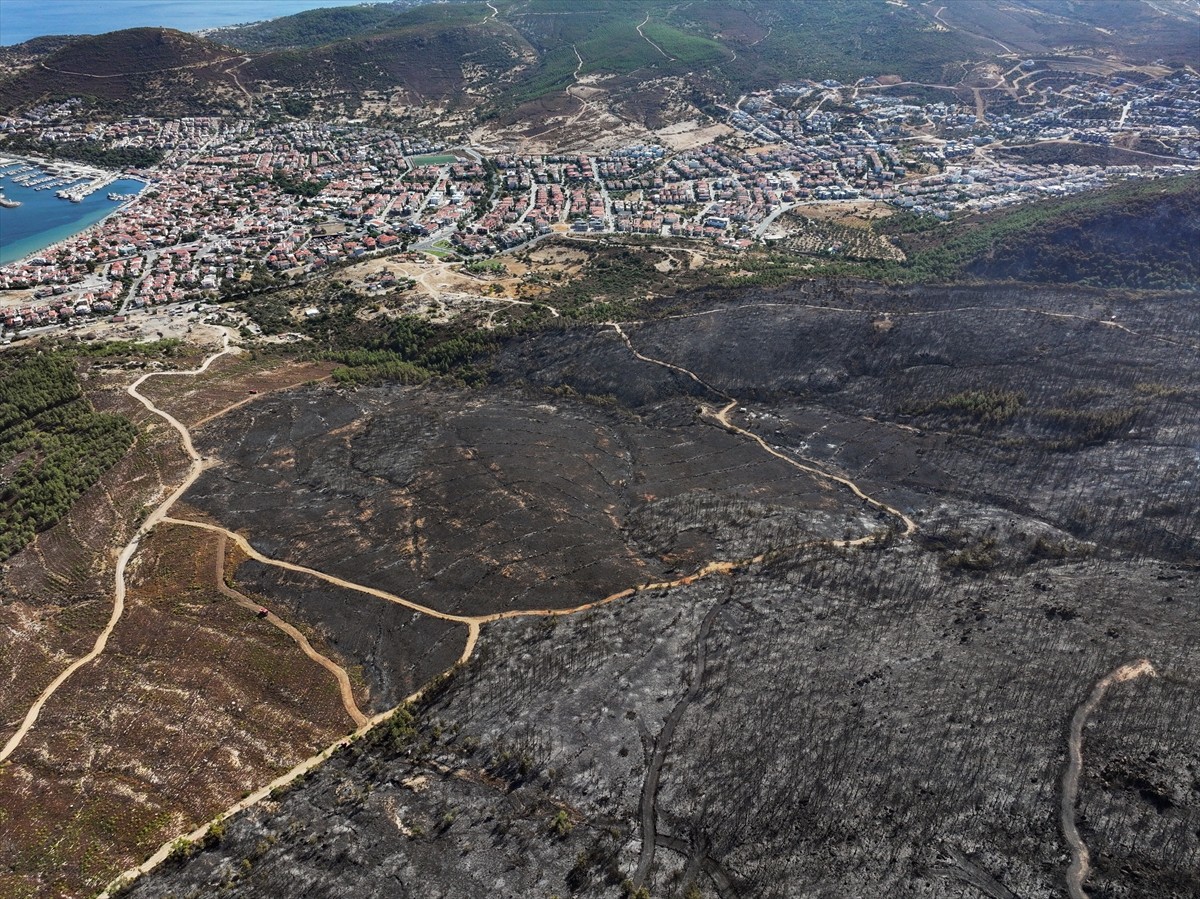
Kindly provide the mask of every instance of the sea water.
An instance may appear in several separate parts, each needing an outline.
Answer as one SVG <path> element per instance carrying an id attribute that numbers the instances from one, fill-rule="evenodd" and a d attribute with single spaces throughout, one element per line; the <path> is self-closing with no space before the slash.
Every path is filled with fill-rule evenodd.
<path id="1" fill-rule="evenodd" d="M 54 196 L 57 188 L 41 191 L 15 184 L 7 177 L 0 180 L 0 188 L 7 199 L 19 201 L 22 206 L 15 208 L 0 208 L 0 266 L 31 255 L 52 244 L 64 240 L 99 222 L 119 208 L 120 202 L 107 199 L 108 193 L 133 194 L 140 192 L 146 185 L 141 181 L 125 179 L 115 181 L 75 203 Z"/>

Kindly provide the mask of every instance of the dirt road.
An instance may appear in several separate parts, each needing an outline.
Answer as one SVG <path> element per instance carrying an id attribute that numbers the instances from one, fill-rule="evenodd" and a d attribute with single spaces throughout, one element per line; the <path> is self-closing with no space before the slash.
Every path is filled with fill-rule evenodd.
<path id="1" fill-rule="evenodd" d="M 265 620 L 291 638 L 306 656 L 333 674 L 337 681 L 342 702 L 347 713 L 358 727 L 366 724 L 368 719 L 357 706 L 346 669 L 314 649 L 306 637 L 292 625 L 284 621 L 273 612 L 268 611 Z M 225 563 L 228 538 L 223 533 L 218 536 L 218 547 L 215 559 L 215 580 L 218 591 L 247 610 L 257 613 L 260 606 L 225 582 Z"/>
<path id="2" fill-rule="evenodd" d="M 204 373 L 218 358 L 236 351 L 230 344 L 229 332 L 221 327 L 222 339 L 221 349 L 207 357 L 197 369 L 182 371 L 152 372 L 143 375 L 127 388 L 126 392 L 178 431 L 184 448 L 191 462 L 188 474 L 180 486 L 161 503 L 139 527 L 131 541 L 124 547 L 117 559 L 113 608 L 109 620 L 97 639 L 91 651 L 73 662 L 44 689 L 27 712 L 19 727 L 0 751 L 0 763 L 11 756 L 35 723 L 44 705 L 73 674 L 102 654 L 113 631 L 123 614 L 126 589 L 125 573 L 128 563 L 137 550 L 143 537 L 162 521 L 171 507 L 192 485 L 206 467 L 203 460 L 193 447 L 189 431 L 175 418 L 156 406 L 137 390 L 148 378 L 163 376 L 194 376 Z"/>
<path id="3" fill-rule="evenodd" d="M 738 401 L 723 391 L 709 384 L 693 372 L 676 364 L 646 356 L 637 350 L 619 323 L 606 323 L 613 328 L 636 358 L 685 375 L 706 389 L 726 399 L 728 403 L 718 411 L 704 406 L 704 414 L 716 421 L 727 430 L 748 438 L 758 444 L 765 452 L 798 469 L 819 478 L 827 479 L 848 488 L 856 497 L 898 519 L 903 525 L 901 536 L 910 536 L 918 529 L 914 520 L 899 510 L 868 495 L 854 482 L 848 478 L 828 472 L 812 464 L 800 461 L 771 447 L 760 436 L 731 422 L 729 416 L 738 405 Z M 833 541 L 835 545 L 851 547 L 863 545 L 875 539 L 875 533 L 848 540 Z"/>
<path id="4" fill-rule="evenodd" d="M 1088 873 L 1090 861 L 1088 850 L 1079 833 L 1076 821 L 1076 807 L 1082 764 L 1082 742 L 1083 728 L 1111 685 L 1146 675 L 1153 677 L 1158 675 L 1149 660 L 1143 659 L 1118 667 L 1096 683 L 1088 699 L 1078 707 L 1072 719 L 1068 741 L 1069 763 L 1062 780 L 1061 799 L 1061 824 L 1063 835 L 1071 850 L 1072 860 L 1066 875 L 1069 899 L 1089 899 L 1083 885 Z"/>

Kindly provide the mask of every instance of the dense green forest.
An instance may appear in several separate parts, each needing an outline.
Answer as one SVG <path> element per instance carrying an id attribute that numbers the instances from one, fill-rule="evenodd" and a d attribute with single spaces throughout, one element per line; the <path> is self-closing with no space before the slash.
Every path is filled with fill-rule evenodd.
<path id="1" fill-rule="evenodd" d="M 53 526 L 67 511 L 73 502 L 125 453 L 137 435 L 134 425 L 120 416 L 96 413 L 82 393 L 71 357 L 57 354 L 18 355 L 8 354 L 0 361 L 0 561 L 20 550 L 38 532 Z"/>

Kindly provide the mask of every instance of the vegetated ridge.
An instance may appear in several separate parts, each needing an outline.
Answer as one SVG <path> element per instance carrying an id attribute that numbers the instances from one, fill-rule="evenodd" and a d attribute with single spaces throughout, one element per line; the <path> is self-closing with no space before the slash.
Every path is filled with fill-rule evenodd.
<path id="1" fill-rule="evenodd" d="M 172 29 L 147 27 L 76 38 L 0 82 L 5 109 L 10 110 L 37 103 L 78 97 L 93 105 L 100 115 L 144 114 L 150 108 L 160 115 L 233 111 L 240 109 L 235 99 L 238 90 L 222 65 L 236 60 L 239 53 L 205 39 Z"/>
<path id="2" fill-rule="evenodd" d="M 498 0 L 494 2 L 410 3 L 316 10 L 248 26 L 219 29 L 207 40 L 164 29 L 138 29 L 67 41 L 40 39 L 4 51 L 19 70 L 4 83 L 5 112 L 43 100 L 75 96 L 95 99 L 98 115 L 123 114 L 155 102 L 160 110 L 200 113 L 241 109 L 247 95 L 303 94 L 324 99 L 323 114 L 353 113 L 367 92 L 401 98 L 414 109 L 433 101 L 503 123 L 534 121 L 539 100 L 566 92 L 578 75 L 599 78 L 623 119 L 657 124 L 665 107 L 678 106 L 668 117 L 690 114 L 753 90 L 771 88 L 790 79 L 836 79 L 847 83 L 869 76 L 890 76 L 931 85 L 960 83 L 970 65 L 1004 52 L 1056 52 L 1060 44 L 1076 44 L 1139 60 L 1169 32 L 1165 17 L 1140 3 L 1119 29 L 1098 31 L 1090 21 L 1109 21 L 1114 12 L 1103 4 L 1089 4 L 1084 12 L 1067 3 L 1056 4 L 1052 20 L 1063 39 L 1051 47 L 1042 32 L 1049 7 L 1024 0 L 993 16 L 989 4 L 957 4 L 955 10 L 863 0 L 739 0 L 684 4 L 655 0 L 637 4 L 608 0 L 584 5 L 550 0 Z M 1195 46 L 1168 44 L 1170 65 L 1197 64 Z M 992 34 L 1018 35 L 998 42 Z"/>

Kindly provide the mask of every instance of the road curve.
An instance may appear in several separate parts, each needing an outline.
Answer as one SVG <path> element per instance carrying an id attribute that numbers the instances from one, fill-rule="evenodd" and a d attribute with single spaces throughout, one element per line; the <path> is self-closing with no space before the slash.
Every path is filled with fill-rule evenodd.
<path id="1" fill-rule="evenodd" d="M 222 327 L 222 348 L 209 356 L 194 370 L 155 372 L 145 373 L 126 389 L 127 394 L 139 401 L 151 412 L 159 416 L 179 432 L 184 448 L 191 461 L 189 472 L 182 484 L 165 499 L 140 526 L 118 557 L 116 568 L 113 609 L 108 622 L 99 635 L 91 651 L 73 662 L 44 689 L 29 709 L 17 730 L 0 750 L 0 763 L 9 758 L 23 740 L 36 721 L 44 705 L 63 684 L 77 671 L 97 658 L 105 649 L 109 638 L 123 614 L 126 590 L 125 571 L 128 563 L 139 547 L 141 539 L 161 521 L 171 507 L 195 481 L 205 469 L 204 461 L 194 449 L 188 430 L 172 416 L 159 408 L 136 390 L 149 378 L 166 375 L 195 376 L 206 371 L 215 360 L 236 350 L 230 346 L 229 332 Z"/>
<path id="2" fill-rule="evenodd" d="M 367 724 L 368 719 L 357 706 L 346 669 L 314 649 L 308 639 L 296 628 L 269 610 L 263 619 L 291 638 L 307 657 L 329 671 L 337 680 L 341 700 L 345 710 L 356 726 Z M 218 591 L 247 610 L 258 612 L 260 606 L 226 583 L 224 571 L 228 538 L 223 533 L 218 536 L 218 546 L 215 558 L 215 578 Z"/>
<path id="3" fill-rule="evenodd" d="M 703 618 L 694 645 L 695 656 L 692 674 L 687 690 L 668 715 L 654 743 L 654 750 L 648 763 L 640 798 L 641 854 L 632 882 L 635 891 L 643 887 L 650 875 L 658 843 L 657 824 L 657 797 L 660 778 L 676 730 L 688 708 L 703 690 L 707 664 L 707 643 L 714 621 L 728 600 L 728 595 L 726 600 L 715 602 Z"/>
<path id="4" fill-rule="evenodd" d="M 585 611 L 646 591 L 665 590 L 689 584 L 716 574 L 731 574 L 745 567 L 765 561 L 769 552 L 738 560 L 709 562 L 693 573 L 673 580 L 641 584 L 571 608 L 513 610 L 477 616 L 463 616 L 444 613 L 380 590 L 344 580 L 317 570 L 269 558 L 254 550 L 244 537 L 219 525 L 163 517 L 169 523 L 211 530 L 235 541 L 251 557 L 263 563 L 295 571 L 439 618 L 464 624 L 468 629 L 463 651 L 451 671 L 466 663 L 472 656 L 484 624 L 509 618 L 566 616 Z M 918 528 L 915 522 L 904 513 L 867 495 L 852 480 L 806 465 L 771 448 L 762 438 L 731 423 L 728 417 L 738 402 L 681 366 L 648 357 L 637 351 L 619 323 L 609 322 L 636 358 L 680 373 L 729 402 L 720 410 L 706 409 L 704 414 L 730 430 L 755 441 L 764 451 L 809 474 L 835 481 L 851 490 L 858 498 L 895 517 L 903 524 L 902 535 L 909 536 Z M 1064 777 L 1064 832 L 1069 807 L 1071 831 L 1082 854 L 1081 881 L 1086 872 L 1086 850 L 1075 829 L 1073 812 L 1082 760 L 1079 748 L 1084 724 L 1110 683 L 1153 672 L 1147 661 L 1120 669 L 1098 684 L 1091 699 L 1078 711 L 1072 725 L 1072 763 Z M 181 838 L 194 841 L 201 838 L 210 825 L 263 801 L 276 788 L 286 786 L 319 765 L 346 741 L 339 740 Z M 163 863 L 178 843 L 178 839 L 168 842 L 143 863 L 115 878 L 96 899 L 109 899 L 115 888 Z M 858 546 L 876 539 L 878 532 L 851 540 L 812 540 L 811 545 Z M 393 708 L 375 715 L 353 733 L 362 736 L 397 710 Z M 688 850 L 683 842 L 657 833 L 656 843 L 679 853 Z M 728 878 L 718 867 L 713 875 L 721 895 L 732 894 Z M 1021 308 L 1015 311 L 1092 320 L 1085 317 Z M 811 306 L 824 311 L 863 313 L 864 309 Z M 1116 323 L 1101 322 L 1127 331 L 1130 335 L 1164 339 L 1139 333 Z M 407 698 L 405 704 L 419 699 L 429 687 L 429 683 Z M 674 317 L 718 314 L 727 310 L 720 309 Z M 934 313 L 896 313 L 910 315 L 931 315 L 964 310 L 947 310 Z M 763 303 L 756 306 L 782 306 L 798 304 Z M 1086 899 L 1086 893 L 1072 893 L 1073 899 Z M 178 424 L 187 446 L 191 448 L 186 432 Z M 165 415 L 138 396 L 153 411 Z"/>
<path id="5" fill-rule="evenodd" d="M 738 404 L 737 400 L 724 391 L 706 382 L 694 372 L 676 364 L 646 356 L 638 351 L 619 323 L 608 322 L 635 357 L 642 361 L 672 370 L 689 378 L 704 388 L 729 401 L 719 411 L 705 407 L 704 414 L 712 418 L 728 431 L 748 438 L 757 443 L 765 452 L 798 469 L 817 477 L 829 480 L 848 488 L 856 497 L 888 514 L 897 518 L 903 525 L 901 536 L 910 536 L 918 529 L 915 521 L 903 512 L 868 495 L 852 480 L 800 461 L 773 448 L 758 435 L 731 422 L 728 416 Z M 864 545 L 875 539 L 875 533 L 854 539 L 834 541 L 834 545 L 848 547 Z"/>
<path id="6" fill-rule="evenodd" d="M 265 556 L 253 547 L 244 536 L 221 526 L 199 521 L 166 517 L 165 521 L 171 524 L 197 528 L 224 535 L 235 542 L 247 555 L 259 562 L 320 579 L 336 586 L 364 593 L 438 619 L 465 624 L 481 620 L 477 617 L 457 615 L 440 611 L 404 598 L 386 591 L 349 581 L 318 570 Z"/>
<path id="7" fill-rule="evenodd" d="M 1089 870 L 1090 859 L 1088 850 L 1078 831 L 1075 812 L 1082 766 L 1082 736 L 1084 726 L 1112 684 L 1131 680 L 1144 675 L 1158 676 L 1149 659 L 1142 659 L 1118 667 L 1096 683 L 1088 699 L 1076 709 L 1071 722 L 1068 744 L 1069 760 L 1062 782 L 1061 824 L 1063 835 L 1071 850 L 1072 860 L 1066 875 L 1067 888 L 1070 899 L 1089 899 L 1083 885 Z"/>

